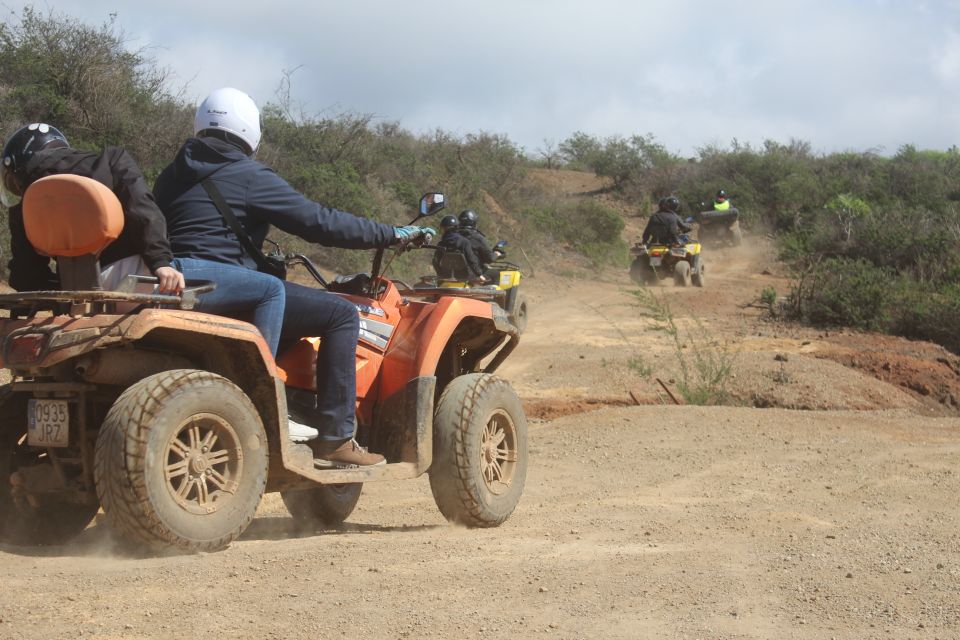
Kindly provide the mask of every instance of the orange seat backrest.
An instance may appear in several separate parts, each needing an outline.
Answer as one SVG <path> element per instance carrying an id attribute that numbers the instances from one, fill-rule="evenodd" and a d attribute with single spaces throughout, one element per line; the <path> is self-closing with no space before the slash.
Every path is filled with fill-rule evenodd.
<path id="1" fill-rule="evenodd" d="M 94 179 L 70 174 L 58 174 L 37 180 L 29 187 L 24 195 L 22 211 L 27 238 L 39 253 L 54 257 L 75 257 L 91 254 L 98 255 L 121 234 L 124 222 L 122 206 L 114 193 L 106 186 Z"/>

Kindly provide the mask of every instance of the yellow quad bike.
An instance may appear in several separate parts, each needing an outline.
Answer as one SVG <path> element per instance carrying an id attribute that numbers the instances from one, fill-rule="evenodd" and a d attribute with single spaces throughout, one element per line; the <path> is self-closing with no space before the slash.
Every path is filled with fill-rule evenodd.
<path id="1" fill-rule="evenodd" d="M 705 272 L 704 262 L 701 252 L 701 244 L 691 239 L 688 234 L 680 234 L 681 244 L 674 246 L 659 244 L 646 245 L 638 242 L 631 249 L 631 254 L 635 257 L 630 267 L 630 276 L 636 283 L 644 285 L 656 285 L 661 280 L 672 276 L 677 286 L 704 286 Z"/>
<path id="2" fill-rule="evenodd" d="M 484 276 L 489 280 L 487 284 L 479 285 L 461 278 L 457 278 L 455 274 L 463 274 L 467 269 L 466 260 L 460 252 L 448 251 L 443 254 L 439 263 L 439 274 L 435 276 L 422 276 L 415 288 L 420 289 L 429 288 L 470 290 L 483 299 L 488 297 L 507 312 L 509 321 L 517 328 L 519 335 L 524 332 L 527 322 L 528 303 L 524 294 L 520 290 L 522 272 L 519 265 L 505 260 L 499 260 L 490 264 Z M 503 257 L 507 241 L 501 240 L 492 248 Z M 436 250 L 442 250 L 442 247 L 430 246 Z M 464 295 L 467 291 L 460 291 L 457 295 Z"/>

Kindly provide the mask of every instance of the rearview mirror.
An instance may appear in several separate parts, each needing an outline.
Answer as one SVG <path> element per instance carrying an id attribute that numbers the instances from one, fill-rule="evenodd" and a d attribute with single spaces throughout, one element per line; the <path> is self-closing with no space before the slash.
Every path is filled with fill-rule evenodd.
<path id="1" fill-rule="evenodd" d="M 421 197 L 420 204 L 419 215 L 422 217 L 433 215 L 445 208 L 445 197 L 443 193 L 426 193 Z"/>
<path id="2" fill-rule="evenodd" d="M 500 241 L 496 243 L 494 249 L 498 249 L 496 250 L 502 249 L 507 246 L 508 242 L 505 240 L 500 240 Z"/>

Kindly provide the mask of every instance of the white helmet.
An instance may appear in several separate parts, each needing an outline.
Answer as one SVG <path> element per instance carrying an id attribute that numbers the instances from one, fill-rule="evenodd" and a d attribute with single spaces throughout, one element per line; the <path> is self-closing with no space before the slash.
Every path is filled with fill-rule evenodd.
<path id="1" fill-rule="evenodd" d="M 195 135 L 210 129 L 223 131 L 235 135 L 248 145 L 252 154 L 257 148 L 261 139 L 260 114 L 255 102 L 245 93 L 233 88 L 222 88 L 213 92 L 205 98 L 196 111 L 194 129 Z"/>

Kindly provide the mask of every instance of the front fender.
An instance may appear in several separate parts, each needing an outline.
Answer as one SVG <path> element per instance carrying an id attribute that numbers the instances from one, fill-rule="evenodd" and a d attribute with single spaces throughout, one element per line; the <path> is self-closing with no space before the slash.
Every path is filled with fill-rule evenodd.
<path id="1" fill-rule="evenodd" d="M 451 296 L 441 298 L 424 324 L 420 332 L 419 348 L 414 363 L 413 377 L 434 375 L 440 358 L 452 335 L 465 318 L 489 320 L 492 329 L 496 330 L 496 322 L 494 318 L 494 309 L 497 305 L 487 302 Z"/>

